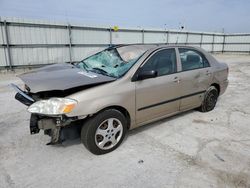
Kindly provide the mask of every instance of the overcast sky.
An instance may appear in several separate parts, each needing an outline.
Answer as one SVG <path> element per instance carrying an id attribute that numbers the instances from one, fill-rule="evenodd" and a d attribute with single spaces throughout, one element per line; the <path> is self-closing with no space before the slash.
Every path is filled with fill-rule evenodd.
<path id="1" fill-rule="evenodd" d="M 162 28 L 173 29 L 177 29 L 181 25 L 185 25 L 186 30 L 205 31 L 215 31 L 220 32 L 224 29 L 226 33 L 241 32 L 250 32 L 250 0 L 0 0 L 0 16 L 28 18 L 37 19 L 54 20 L 78 23 L 111 26 L 117 25 L 121 27 Z"/>

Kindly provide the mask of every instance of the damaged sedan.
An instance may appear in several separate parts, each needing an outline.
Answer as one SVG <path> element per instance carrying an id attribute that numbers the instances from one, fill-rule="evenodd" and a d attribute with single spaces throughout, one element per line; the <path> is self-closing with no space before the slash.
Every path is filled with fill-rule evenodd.
<path id="1" fill-rule="evenodd" d="M 76 135 L 80 135 L 82 141 L 88 150 L 95 154 L 104 154 L 112 151 L 120 145 L 127 131 L 142 125 L 192 109 L 198 109 L 202 112 L 207 112 L 213 110 L 216 104 L 218 97 L 225 92 L 228 84 L 228 67 L 225 63 L 220 63 L 211 55 L 200 48 L 196 47 L 180 46 L 158 45 L 118 45 L 110 47 L 87 58 L 79 62 L 71 64 L 66 63 L 49 65 L 18 76 L 24 83 L 24 87 L 20 88 L 12 83 L 11 85 L 17 92 L 15 98 L 22 103 L 28 106 L 28 110 L 31 114 L 30 125 L 30 134 L 36 134 L 43 129 L 45 134 L 50 136 L 51 140 L 49 144 L 56 144 L 60 143 L 66 139 Z"/>

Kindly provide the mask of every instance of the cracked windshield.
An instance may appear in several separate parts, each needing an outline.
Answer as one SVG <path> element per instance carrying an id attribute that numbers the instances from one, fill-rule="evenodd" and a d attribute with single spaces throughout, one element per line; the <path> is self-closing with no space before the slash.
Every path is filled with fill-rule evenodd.
<path id="1" fill-rule="evenodd" d="M 87 71 L 95 72 L 101 74 L 112 77 L 119 78 L 125 74 L 135 63 L 143 54 L 146 50 L 146 48 L 145 47 L 135 46 L 134 47 L 128 46 L 122 46 L 124 47 L 110 48 L 109 48 L 89 57 L 81 61 L 76 66 Z"/>

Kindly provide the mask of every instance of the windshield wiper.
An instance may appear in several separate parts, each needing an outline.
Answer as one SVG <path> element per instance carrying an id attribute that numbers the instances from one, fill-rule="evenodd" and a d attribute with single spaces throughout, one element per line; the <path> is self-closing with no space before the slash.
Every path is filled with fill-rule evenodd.
<path id="1" fill-rule="evenodd" d="M 79 62 L 74 64 L 77 68 L 84 68 L 88 73 L 89 69 L 88 71 L 88 66 L 83 60 Z M 82 67 L 78 64 L 82 63 L 83 66 Z"/>
<path id="2" fill-rule="evenodd" d="M 100 68 L 96 67 L 93 67 L 95 68 L 91 68 L 93 69 L 89 71 L 92 71 L 98 73 L 100 73 L 107 76 L 115 78 L 118 78 L 115 76 L 110 74 L 106 71 Z M 95 71 L 93 71 L 93 70 L 94 70 Z"/>
<path id="3" fill-rule="evenodd" d="M 92 70 L 97 70 L 99 74 L 100 73 L 103 74 L 107 76 L 110 76 L 108 72 L 100 68 L 96 67 L 92 68 Z M 90 71 L 91 71 L 91 70 L 90 69 Z"/>

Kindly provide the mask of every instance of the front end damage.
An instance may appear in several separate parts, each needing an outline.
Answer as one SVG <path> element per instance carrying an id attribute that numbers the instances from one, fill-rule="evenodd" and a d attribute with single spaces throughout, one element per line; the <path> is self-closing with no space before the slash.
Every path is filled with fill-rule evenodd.
<path id="1" fill-rule="evenodd" d="M 80 133 L 80 127 L 82 124 L 81 120 L 85 118 L 85 116 L 77 117 L 68 117 L 65 115 L 58 115 L 54 116 L 44 115 L 32 113 L 31 115 L 30 122 L 30 135 L 37 134 L 42 130 L 43 130 L 45 135 L 47 135 L 51 137 L 51 141 L 46 145 L 52 145 L 61 143 L 65 140 L 68 139 L 72 139 L 78 137 Z M 13 84 L 10 85 L 15 89 L 16 92 L 15 99 L 27 106 L 31 105 L 37 101 L 37 95 L 33 95 L 27 91 L 24 91 L 17 86 Z"/>
<path id="2" fill-rule="evenodd" d="M 36 114 L 31 114 L 30 123 L 30 134 L 35 134 L 39 133 L 40 130 L 44 130 L 44 134 L 50 136 L 52 140 L 46 145 L 51 145 L 63 143 L 62 142 L 67 139 L 72 139 L 78 137 L 80 132 L 80 127 L 81 123 L 79 119 L 77 117 L 73 118 L 69 118 L 65 116 L 51 117 L 47 116 L 43 116 Z"/>
<path id="3" fill-rule="evenodd" d="M 15 97 L 18 101 L 29 107 L 28 110 L 31 114 L 30 127 L 30 134 L 36 134 L 43 129 L 45 134 L 51 136 L 51 140 L 50 144 L 60 143 L 69 136 L 71 138 L 77 130 L 80 125 L 82 125 L 82 120 L 87 116 L 67 117 L 66 114 L 70 113 L 77 104 L 78 101 L 66 97 L 74 93 L 78 92 L 107 83 L 117 80 L 116 78 L 94 72 L 87 71 L 70 64 L 63 63 L 46 66 L 17 76 L 25 83 L 23 90 L 11 83 L 11 85 L 17 93 Z"/>

